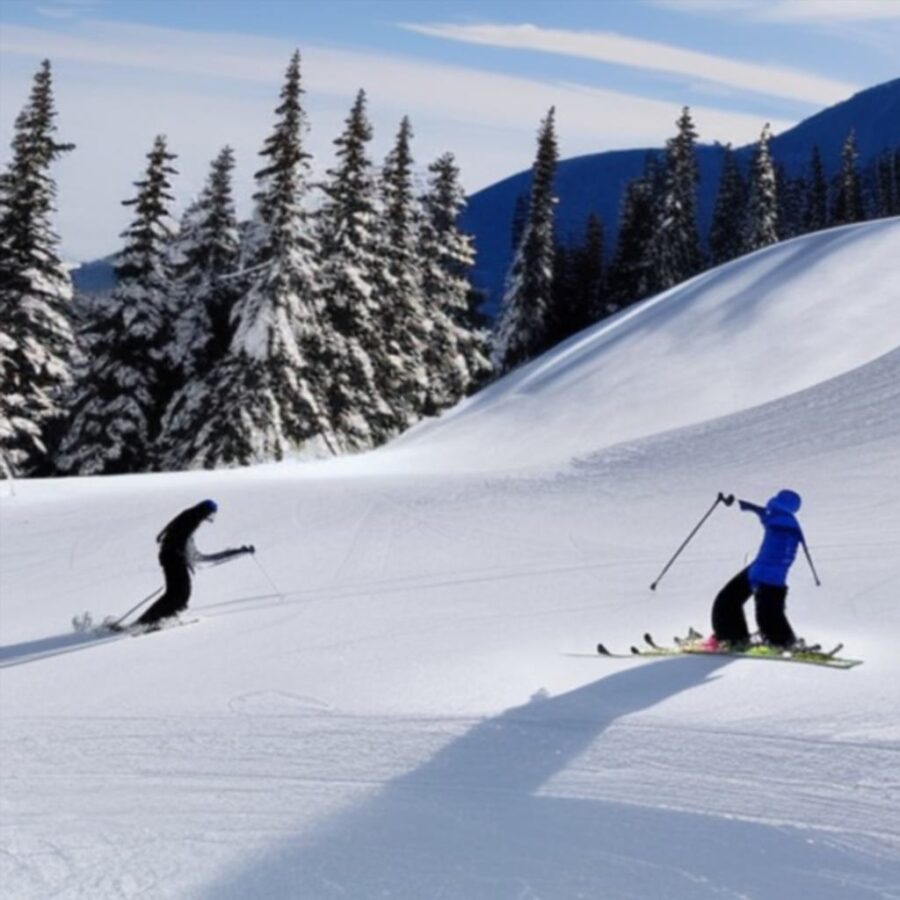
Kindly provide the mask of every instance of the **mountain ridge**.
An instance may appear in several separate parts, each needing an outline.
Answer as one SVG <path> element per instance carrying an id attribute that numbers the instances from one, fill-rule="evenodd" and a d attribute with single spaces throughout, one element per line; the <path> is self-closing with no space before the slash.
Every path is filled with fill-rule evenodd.
<path id="1" fill-rule="evenodd" d="M 836 171 L 844 139 L 852 127 L 856 132 L 860 165 L 865 165 L 885 150 L 900 146 L 900 78 L 862 90 L 844 101 L 811 116 L 771 140 L 770 147 L 775 162 L 783 164 L 789 175 L 799 174 L 807 164 L 813 146 L 818 144 L 827 176 Z M 620 198 L 627 183 L 641 174 L 648 153 L 661 151 L 657 146 L 588 154 L 563 160 L 558 165 L 555 186 L 559 201 L 556 208 L 557 232 L 565 244 L 581 238 L 588 213 L 597 212 L 604 223 L 607 259 L 611 254 L 616 234 Z M 473 285 L 487 294 L 486 313 L 496 314 L 505 275 L 512 258 L 511 225 L 517 198 L 530 189 L 531 170 L 523 170 L 473 194 L 462 217 L 462 227 L 473 236 L 478 253 L 472 275 Z M 708 232 L 725 148 L 720 144 L 701 144 L 696 147 L 700 179 L 698 194 L 698 221 L 702 235 Z M 745 168 L 753 151 L 753 143 L 735 149 L 738 158 Z"/>

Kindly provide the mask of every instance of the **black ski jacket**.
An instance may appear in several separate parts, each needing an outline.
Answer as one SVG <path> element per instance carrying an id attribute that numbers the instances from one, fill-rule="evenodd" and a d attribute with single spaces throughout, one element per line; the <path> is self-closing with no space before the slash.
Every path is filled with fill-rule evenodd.
<path id="1" fill-rule="evenodd" d="M 210 514 L 204 502 L 183 511 L 167 524 L 157 536 L 157 541 L 160 545 L 159 558 L 161 563 L 174 561 L 182 563 L 192 572 L 197 562 L 216 562 L 246 552 L 242 549 L 228 549 L 212 554 L 204 554 L 197 550 L 193 540 L 194 532 Z"/>

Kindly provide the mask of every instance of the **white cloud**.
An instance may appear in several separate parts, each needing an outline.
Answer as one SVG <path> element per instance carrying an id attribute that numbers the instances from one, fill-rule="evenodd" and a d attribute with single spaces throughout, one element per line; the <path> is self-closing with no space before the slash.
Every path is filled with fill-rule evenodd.
<path id="1" fill-rule="evenodd" d="M 68 19 L 73 18 L 78 15 L 77 11 L 69 7 L 38 6 L 35 9 L 38 14 L 46 18 L 57 19 Z"/>
<path id="2" fill-rule="evenodd" d="M 900 21 L 900 2 L 896 0 L 654 0 L 654 5 L 673 10 L 694 13 L 741 13 L 756 21 L 815 24 L 848 22 Z"/>
<path id="3" fill-rule="evenodd" d="M 503 75 L 460 66 L 436 64 L 394 56 L 310 46 L 301 48 L 305 84 L 310 94 L 344 98 L 348 106 L 359 87 L 365 87 L 373 100 L 409 112 L 499 127 L 534 127 L 549 105 L 556 105 L 574 133 L 599 134 L 603 117 L 610 116 L 616 127 L 609 137 L 618 147 L 659 137 L 661 121 L 668 129 L 674 104 L 624 93 L 581 85 Z M 290 42 L 225 34 L 203 34 L 150 27 L 85 22 L 80 35 L 9 25 L 0 30 L 0 52 L 77 63 L 87 66 L 202 76 L 222 81 L 221 92 L 230 91 L 229 82 L 278 86 L 293 47 Z M 760 118 L 713 108 L 695 110 L 708 123 L 706 138 L 739 141 L 758 128 Z M 698 77 L 711 80 L 705 71 Z"/>
<path id="4" fill-rule="evenodd" d="M 103 0 L 51 0 L 47 4 L 36 6 L 35 11 L 40 15 L 46 18 L 57 19 L 71 19 L 81 15 L 95 13 Z"/>
<path id="5" fill-rule="evenodd" d="M 493 24 L 467 25 L 439 24 L 405 24 L 405 28 L 425 35 L 470 43 L 500 47 L 532 50 L 590 59 L 623 66 L 662 72 L 716 83 L 736 89 L 823 105 L 830 105 L 845 99 L 860 89 L 856 85 L 780 66 L 744 62 L 656 42 L 627 37 L 610 32 L 549 29 L 527 24 L 515 25 Z"/>
<path id="6" fill-rule="evenodd" d="M 78 149 L 59 164 L 59 228 L 68 256 L 81 260 L 116 250 L 128 213 L 119 203 L 131 195 L 155 133 L 165 133 L 178 156 L 176 188 L 183 202 L 202 185 L 209 162 L 226 142 L 237 152 L 236 193 L 246 215 L 258 153 L 271 126 L 283 75 L 294 46 L 287 41 L 82 21 L 66 32 L 4 25 L 0 31 L 0 51 L 4 56 L 4 76 L 0 83 L 0 158 L 6 155 L 14 116 L 25 100 L 38 60 L 47 57 L 53 62 L 60 138 L 75 141 Z M 320 174 L 332 161 L 333 144 L 358 88 L 366 88 L 376 135 L 373 157 L 381 160 L 403 114 L 411 115 L 415 131 L 414 154 L 423 166 L 448 149 L 457 155 L 466 188 L 472 191 L 526 168 L 532 161 L 538 122 L 550 106 L 555 104 L 562 153 L 565 157 L 613 149 L 661 145 L 673 132 L 680 105 L 574 84 L 523 78 L 384 55 L 301 46 L 306 102 L 311 125 L 309 144 Z M 702 140 L 744 143 L 757 139 L 764 118 L 696 105 L 692 109 Z M 794 123 L 772 119 L 777 132 Z"/>

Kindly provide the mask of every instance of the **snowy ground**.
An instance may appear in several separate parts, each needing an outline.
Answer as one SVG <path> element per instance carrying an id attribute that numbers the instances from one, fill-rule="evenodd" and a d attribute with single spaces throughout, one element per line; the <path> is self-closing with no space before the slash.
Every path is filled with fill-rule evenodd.
<path id="1" fill-rule="evenodd" d="M 274 465 L 241 471 L 0 484 L 0 811 L 0 878 L 4 897 L 397 898 L 404 900 L 557 900 L 561 898 L 900 898 L 900 219 L 837 230 L 780 245 L 718 270 L 583 335 L 381 452 L 331 463 Z M 707 622 L 711 599 L 759 543 L 755 519 L 720 507 L 654 593 L 647 586 L 722 488 L 759 502 L 786 485 L 805 495 L 801 515 L 824 586 L 816 589 L 802 559 L 793 570 L 789 611 L 798 632 L 866 661 L 849 672 L 726 658 L 603 661 L 590 652 L 598 640 L 624 647 L 649 629 L 662 639 Z M 199 573 L 191 608 L 199 623 L 145 637 L 86 638 L 70 631 L 71 615 L 121 613 L 159 585 L 153 536 L 173 514 L 207 496 L 219 500 L 220 516 L 196 536 L 202 550 L 253 541 L 259 554 Z"/>

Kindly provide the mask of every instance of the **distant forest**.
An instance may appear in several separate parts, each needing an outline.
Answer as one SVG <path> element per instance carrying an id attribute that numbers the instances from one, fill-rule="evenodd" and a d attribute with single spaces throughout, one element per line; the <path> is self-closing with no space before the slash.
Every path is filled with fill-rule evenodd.
<path id="1" fill-rule="evenodd" d="M 580 237 L 561 236 L 554 224 L 555 199 L 552 188 L 557 158 L 552 109 L 541 126 L 529 193 L 518 196 L 510 226 L 513 260 L 506 281 L 493 343 L 495 364 L 502 373 L 534 357 L 587 326 L 704 271 L 770 244 L 826 228 L 900 214 L 900 146 L 884 152 L 866 167 L 859 167 L 854 131 L 849 131 L 842 145 L 840 169 L 830 178 L 826 176 L 819 147 L 813 145 L 805 172 L 792 178 L 771 156 L 769 125 L 764 127 L 745 171 L 731 147 L 726 145 L 708 240 L 701 242 L 697 214 L 698 168 L 696 158 L 697 136 L 689 109 L 685 107 L 664 150 L 647 154 L 642 174 L 627 184 L 620 199 L 615 246 L 606 248 L 604 222 L 593 212 L 585 220 Z"/>

